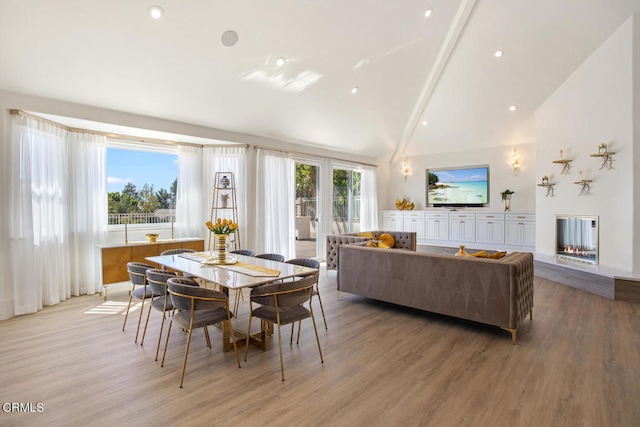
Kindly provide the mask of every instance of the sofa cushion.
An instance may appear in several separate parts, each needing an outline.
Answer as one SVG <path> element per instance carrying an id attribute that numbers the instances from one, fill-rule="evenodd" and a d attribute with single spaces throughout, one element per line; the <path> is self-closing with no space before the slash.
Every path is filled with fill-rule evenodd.
<path id="1" fill-rule="evenodd" d="M 375 238 L 374 237 L 372 232 L 370 230 L 369 232 L 365 232 L 357 233 L 356 236 L 361 237 L 367 237 L 371 239 Z"/>
<path id="2" fill-rule="evenodd" d="M 368 240 L 370 241 L 366 242 L 365 246 L 367 247 L 371 247 L 376 248 L 377 246 L 376 242 L 372 240 Z"/>
<path id="3" fill-rule="evenodd" d="M 386 245 L 390 248 L 393 248 L 395 243 L 395 238 L 391 235 L 387 233 L 382 233 L 378 238 L 378 240 Z"/>
<path id="4" fill-rule="evenodd" d="M 376 247 L 383 249 L 391 249 L 391 246 L 388 245 L 384 242 L 380 241 L 379 243 L 378 241 L 378 246 Z"/>

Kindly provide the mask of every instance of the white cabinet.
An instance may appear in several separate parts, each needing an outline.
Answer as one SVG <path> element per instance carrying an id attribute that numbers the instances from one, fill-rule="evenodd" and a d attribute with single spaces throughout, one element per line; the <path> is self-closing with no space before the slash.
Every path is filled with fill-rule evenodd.
<path id="1" fill-rule="evenodd" d="M 405 231 L 416 232 L 416 239 L 425 239 L 425 212 L 418 212 L 410 211 L 408 212 L 404 212 L 403 217 L 403 230 Z"/>
<path id="2" fill-rule="evenodd" d="M 426 223 L 425 238 L 431 240 L 448 240 L 449 217 L 449 213 L 426 213 Z"/>
<path id="3" fill-rule="evenodd" d="M 509 214 L 511 213 L 505 215 L 505 243 L 510 245 L 523 246 L 535 246 L 535 214 Z"/>
<path id="4" fill-rule="evenodd" d="M 475 241 L 475 214 L 450 213 L 449 216 L 449 240 L 458 241 L 464 241 L 471 242 Z"/>
<path id="5" fill-rule="evenodd" d="M 535 213 L 472 212 L 466 211 L 402 211 L 391 210 L 382 212 L 383 218 L 383 230 L 390 231 L 406 231 L 415 232 L 418 244 L 426 244 L 448 246 L 456 246 L 469 243 L 478 243 L 477 247 L 482 249 L 529 250 L 535 246 Z"/>
<path id="6" fill-rule="evenodd" d="M 476 214 L 476 242 L 480 243 L 499 244 L 504 244 L 504 231 L 505 229 L 504 214 L 499 214 L 490 213 L 486 214 Z"/>
<path id="7" fill-rule="evenodd" d="M 383 211 L 383 227 L 384 231 L 404 231 L 404 226 L 403 213 L 399 211 Z"/>

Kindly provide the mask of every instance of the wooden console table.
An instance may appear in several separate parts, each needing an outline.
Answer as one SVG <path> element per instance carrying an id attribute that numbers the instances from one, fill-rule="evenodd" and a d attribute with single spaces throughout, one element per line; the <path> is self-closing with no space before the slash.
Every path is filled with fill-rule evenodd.
<path id="1" fill-rule="evenodd" d="M 164 240 L 160 240 L 156 242 L 135 242 L 105 245 L 101 247 L 102 263 L 102 283 L 104 290 L 105 300 L 106 298 L 106 285 L 129 280 L 127 269 L 127 262 L 140 262 L 149 263 L 145 258 L 160 255 L 163 251 L 180 248 L 191 249 L 198 251 L 204 251 L 204 239 L 200 238 L 181 238 L 183 239 Z"/>

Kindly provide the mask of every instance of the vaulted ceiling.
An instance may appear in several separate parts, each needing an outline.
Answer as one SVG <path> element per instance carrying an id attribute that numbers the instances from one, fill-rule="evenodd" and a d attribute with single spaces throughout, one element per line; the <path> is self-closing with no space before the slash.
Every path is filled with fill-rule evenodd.
<path id="1" fill-rule="evenodd" d="M 640 7 L 640 0 L 404 0 L 400 1 L 366 0 L 86 0 L 0 0 L 0 89 L 115 110 L 389 159 L 395 156 L 416 155 L 533 142 L 533 112 L 606 38 Z M 235 46 L 222 44 L 223 33 L 231 30 L 239 35 Z M 159 20 L 149 18 L 148 8 L 158 4 L 165 12 Z M 505 53 L 499 59 L 493 55 L 498 48 Z"/>

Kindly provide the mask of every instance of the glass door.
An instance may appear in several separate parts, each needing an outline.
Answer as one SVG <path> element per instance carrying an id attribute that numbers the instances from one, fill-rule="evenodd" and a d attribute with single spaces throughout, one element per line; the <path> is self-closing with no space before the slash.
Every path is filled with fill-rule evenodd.
<path id="1" fill-rule="evenodd" d="M 333 169 L 333 189 L 332 212 L 332 233 L 337 234 L 359 232 L 360 228 L 361 184 L 361 174 L 358 170 L 338 169 Z"/>
<path id="2" fill-rule="evenodd" d="M 318 257 L 317 241 L 320 230 L 320 215 L 318 199 L 319 193 L 319 186 L 320 166 L 302 162 L 296 162 L 295 200 L 296 258 L 314 258 Z"/>

